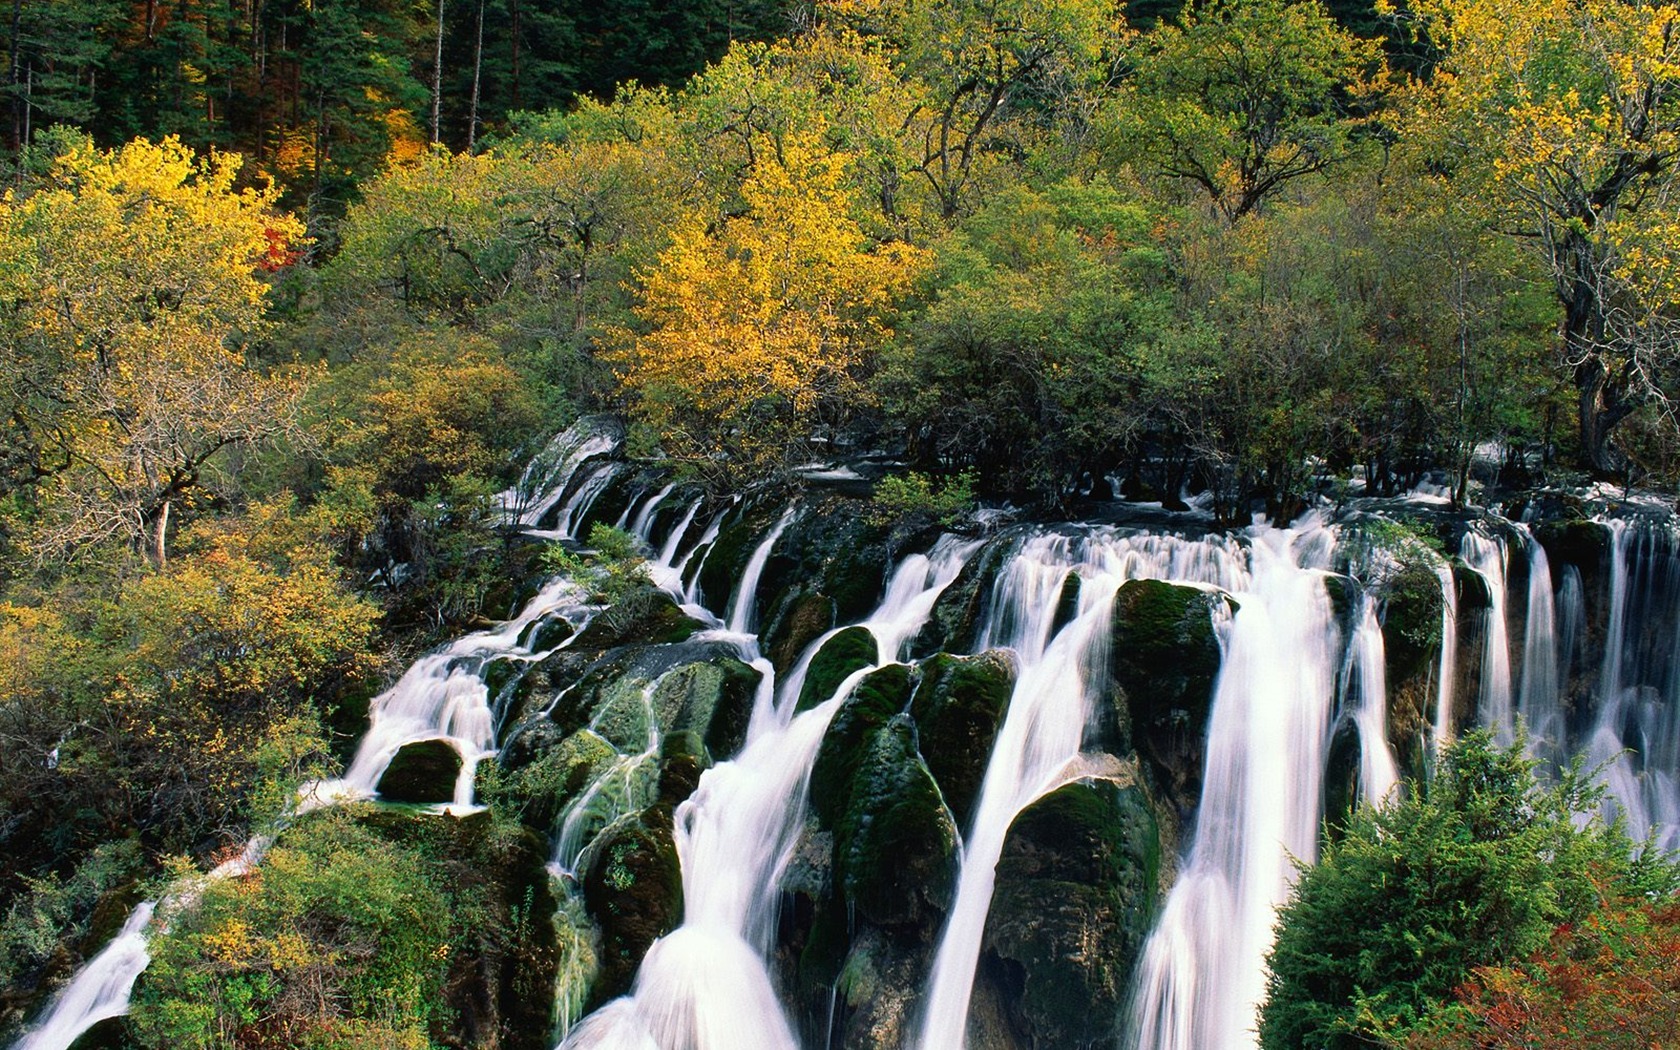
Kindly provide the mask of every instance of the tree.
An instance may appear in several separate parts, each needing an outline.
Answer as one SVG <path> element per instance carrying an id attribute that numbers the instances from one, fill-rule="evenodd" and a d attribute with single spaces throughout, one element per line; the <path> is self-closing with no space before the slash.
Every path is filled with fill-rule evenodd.
<path id="1" fill-rule="evenodd" d="M 275 442 L 293 434 L 302 377 L 262 374 L 246 365 L 238 348 L 264 331 L 265 270 L 286 265 L 302 230 L 295 221 L 274 212 L 269 190 L 234 189 L 241 162 L 227 153 L 198 156 L 172 138 L 156 145 L 141 140 L 109 153 L 82 142 L 56 161 L 46 184 L 21 199 L 0 200 L 0 374 L 5 486 L 29 491 L 39 508 L 21 522 L 26 544 L 40 556 L 62 555 L 89 543 L 120 537 L 144 549 L 159 566 L 165 561 L 172 511 L 214 490 L 216 464 L 232 449 Z"/>
<path id="2" fill-rule="evenodd" d="M 1186 181 L 1198 188 L 1228 221 L 1235 223 L 1293 181 L 1329 170 L 1351 156 L 1363 122 L 1358 114 L 1381 77 L 1382 62 L 1377 44 L 1355 37 L 1336 24 L 1319 0 L 1209 0 L 1184 10 L 1177 24 L 1164 23 L 1140 38 L 1130 57 L 1131 73 L 1115 102 L 1112 128 L 1120 156 L 1147 173 Z"/>
<path id="3" fill-rule="evenodd" d="M 1584 815 L 1594 811 L 1594 794 L 1575 771 L 1554 788 L 1539 789 L 1520 742 L 1507 750 L 1493 746 L 1491 734 L 1481 729 L 1452 744 L 1437 775 L 1420 796 L 1356 814 L 1342 840 L 1328 844 L 1318 865 L 1303 871 L 1280 915 L 1276 942 L 1269 958 L 1269 996 L 1260 1018 L 1260 1044 L 1267 1050 L 1308 1047 L 1346 1050 L 1403 1038 L 1479 967 L 1517 962 L 1542 949 L 1559 924 L 1581 924 L 1600 911 L 1604 894 L 1633 896 L 1674 890 L 1675 870 L 1663 860 L 1636 857 L 1622 829 Z"/>
<path id="4" fill-rule="evenodd" d="M 929 3 L 907 3 L 902 0 L 828 0 L 818 11 L 867 35 L 887 40 L 901 77 L 920 88 L 917 104 L 903 122 L 913 175 L 931 193 L 940 216 L 951 221 L 967 206 L 974 182 L 990 155 L 1018 156 L 1020 146 L 1000 133 L 1000 126 L 1022 117 L 1041 101 L 1103 79 L 1103 58 L 1113 53 L 1124 33 L 1116 5 L 1108 0 L 939 0 Z"/>
<path id="5" fill-rule="evenodd" d="M 1452 174 L 1455 191 L 1474 195 L 1487 211 L 1488 223 L 1531 244 L 1547 268 L 1563 313 L 1561 358 L 1576 384 L 1581 459 L 1594 470 L 1617 473 L 1628 464 L 1611 439 L 1617 427 L 1643 405 L 1654 402 L 1675 422 L 1676 369 L 1680 367 L 1680 326 L 1671 307 L 1680 258 L 1671 190 L 1680 151 L 1680 12 L 1668 4 L 1589 0 L 1555 0 L 1515 6 L 1483 0 L 1422 0 L 1412 5 L 1420 29 L 1446 50 L 1439 75 L 1416 93 L 1411 131 L 1433 147 L 1435 164 Z"/>
<path id="6" fill-rule="evenodd" d="M 643 329 L 617 357 L 625 389 L 634 396 L 637 414 L 661 436 L 667 452 L 713 480 L 759 476 L 790 466 L 820 426 L 838 421 L 861 391 L 855 380 L 874 352 L 889 338 L 896 299 L 907 291 L 921 254 L 905 244 L 872 244 L 852 214 L 853 200 L 847 190 L 847 157 L 818 148 L 816 130 L 790 134 L 777 151 L 762 141 L 751 173 L 741 188 L 745 211 L 709 226 L 697 215 L 683 221 L 655 265 L 640 275 L 642 297 L 636 313 Z"/>

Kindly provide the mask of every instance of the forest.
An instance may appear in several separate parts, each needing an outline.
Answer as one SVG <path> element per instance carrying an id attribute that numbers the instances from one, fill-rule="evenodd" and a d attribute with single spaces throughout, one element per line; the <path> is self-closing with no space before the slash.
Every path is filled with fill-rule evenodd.
<path id="1" fill-rule="evenodd" d="M 1601 499 L 1673 509 L 1680 458 L 1680 8 L 1645 0 L 698 0 L 10 0 L 0 203 L 0 1039 L 31 1050 L 30 1025 L 144 901 L 176 902 L 126 1017 L 74 1046 L 375 1048 L 620 1046 L 579 1018 L 630 989 L 639 959 L 683 922 L 683 906 L 602 903 L 614 888 L 691 885 L 670 844 L 690 795 L 761 729 L 664 725 L 663 747 L 567 884 L 552 885 L 543 863 L 588 778 L 641 750 L 581 715 L 520 755 L 501 707 L 461 825 L 409 819 L 456 796 L 301 807 L 299 787 L 354 779 L 368 721 L 425 661 L 519 623 L 517 673 L 481 659 L 472 679 L 531 718 L 532 681 L 587 691 L 629 646 L 760 627 L 752 648 L 705 664 L 718 698 L 797 673 L 847 701 L 807 758 L 814 826 L 836 843 L 829 898 L 789 889 L 760 953 L 789 1011 L 788 1042 L 649 1037 L 660 1048 L 836 1046 L 1080 1050 L 1133 1037 L 1055 1027 L 1031 977 L 1007 976 L 1006 934 L 987 926 L 977 987 L 995 982 L 998 1021 L 957 1020 L 954 1040 L 856 990 L 867 927 L 875 987 L 939 982 L 934 933 L 961 908 L 957 856 L 981 840 L 981 772 L 933 750 L 940 674 L 988 696 L 984 647 L 1017 651 L 1002 696 L 1034 666 L 980 608 L 993 523 L 1111 522 L 1120 503 L 1195 521 L 1172 541 L 1227 558 L 1215 540 L 1427 494 L 1440 517 L 1342 523 L 1337 555 L 1290 564 L 1358 584 L 1308 604 L 1347 648 L 1368 604 L 1387 645 L 1401 799 L 1380 807 L 1371 769 L 1319 816 L 1270 956 L 1270 1000 L 1233 1048 L 1680 1046 L 1680 903 L 1659 817 L 1598 821 L 1621 751 L 1539 747 L 1535 582 L 1560 611 L 1574 571 L 1580 646 L 1556 658 L 1570 741 L 1624 725 L 1588 703 L 1584 652 L 1626 651 L 1674 705 L 1680 672 L 1617 596 L 1668 551 L 1590 517 Z M 1098 751 L 1141 778 L 1101 797 L 1119 828 L 1147 809 L 1149 905 L 1125 912 L 1135 872 L 1104 869 L 1117 953 L 1092 1000 L 1124 1014 L 1173 874 L 1197 870 L 1190 845 L 1218 732 L 1199 732 L 1219 680 L 1164 658 L 1157 671 L 1200 698 L 1149 710 L 1116 656 L 1106 705 L 1134 699 Z M 895 746 L 923 765 L 878 791 L 941 809 L 936 855 L 868 841 L 863 770 Z M 1171 628 L 1241 634 L 1259 557 L 1239 573 L 1173 581 Z M 915 673 L 890 686 L 893 566 L 961 551 L 902 643 Z M 1093 564 L 1056 564 L 1052 634 L 1095 617 Z M 1461 718 L 1449 710 L 1454 615 L 1464 653 L 1492 638 L 1507 586 L 1527 611 L 1460 675 Z M 858 622 L 882 648 L 823 678 L 819 659 Z M 1040 814 L 1061 789 L 1005 813 L 1074 827 L 1089 798 Z M 936 590 L 971 601 L 961 640 Z M 1485 532 L 1501 543 L 1498 572 L 1473 557 Z M 817 1020 L 818 986 L 854 1010 Z M 1494 666 L 1510 708 L 1488 716 Z M 229 863 L 236 877 L 178 889 Z M 588 475 L 604 448 L 623 468 Z M 1185 594 L 1237 593 L 1218 609 Z"/>

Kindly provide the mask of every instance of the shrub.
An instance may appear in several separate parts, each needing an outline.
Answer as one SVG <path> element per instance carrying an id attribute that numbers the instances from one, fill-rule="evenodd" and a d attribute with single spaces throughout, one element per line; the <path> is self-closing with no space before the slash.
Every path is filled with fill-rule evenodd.
<path id="1" fill-rule="evenodd" d="M 1675 873 L 1665 862 L 1636 858 L 1622 829 L 1590 817 L 1597 795 L 1574 769 L 1556 787 L 1540 788 L 1520 745 L 1498 749 L 1485 731 L 1476 731 L 1449 748 L 1438 776 L 1419 797 L 1355 815 L 1344 839 L 1328 845 L 1318 866 L 1304 870 L 1280 916 L 1277 940 L 1270 957 L 1270 994 L 1260 1019 L 1261 1045 L 1269 1050 L 1305 1047 L 1343 1049 L 1402 1039 L 1478 968 L 1524 959 L 1544 947 L 1558 925 L 1586 922 L 1598 909 L 1604 892 L 1637 895 L 1673 888 Z"/>

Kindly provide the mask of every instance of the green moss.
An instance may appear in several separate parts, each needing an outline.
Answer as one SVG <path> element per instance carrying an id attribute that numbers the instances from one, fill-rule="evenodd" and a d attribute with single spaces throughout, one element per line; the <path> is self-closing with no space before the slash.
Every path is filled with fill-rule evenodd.
<path id="1" fill-rule="evenodd" d="M 868 741 L 876 731 L 903 709 L 910 692 L 909 670 L 902 665 L 890 665 L 865 677 L 831 720 L 813 766 L 809 790 L 812 810 L 817 818 L 819 830 L 830 831 L 837 827 L 850 800 L 852 785 Z"/>
<path id="2" fill-rule="evenodd" d="M 910 645 L 911 656 L 924 657 L 943 650 L 963 650 L 970 646 L 989 607 L 994 582 L 998 573 L 1019 548 L 1019 536 L 1005 535 L 989 543 L 966 563 L 955 579 L 945 589 L 937 600 L 926 624 Z"/>
<path id="3" fill-rule="evenodd" d="M 652 943 L 681 924 L 683 903 L 680 866 L 669 822 L 652 813 L 644 813 L 641 819 L 622 822 L 605 833 L 583 878 L 583 893 L 588 913 L 600 927 L 599 975 L 590 1000 L 596 1004 L 627 992 L 639 963 Z"/>
<path id="4" fill-rule="evenodd" d="M 653 695 L 653 706 L 661 726 L 667 731 L 692 731 L 702 734 L 713 755 L 721 760 L 731 757 L 743 743 L 760 675 L 747 664 L 732 658 L 720 657 L 683 666 L 661 677 Z"/>
<path id="5" fill-rule="evenodd" d="M 791 595 L 775 611 L 764 634 L 765 652 L 779 673 L 791 668 L 807 646 L 835 625 L 835 606 L 833 600 L 820 593 L 802 591 Z"/>
<path id="6" fill-rule="evenodd" d="M 502 774 L 485 793 L 484 800 L 517 816 L 529 826 L 546 831 L 552 828 L 567 805 L 587 788 L 618 755 L 610 744 L 594 731 L 582 730 L 569 736 L 531 762 Z"/>
<path id="7" fill-rule="evenodd" d="M 915 924 L 926 917 L 929 906 L 941 912 L 948 906 L 956 872 L 956 829 L 937 787 L 919 754 L 914 723 L 907 715 L 897 715 L 872 734 L 857 764 L 847 802 L 835 825 L 835 873 L 849 912 L 879 926 Z"/>
<path id="8" fill-rule="evenodd" d="M 1116 1044 L 1131 977 L 1156 912 L 1159 857 L 1158 834 L 1153 814 L 1142 792 L 1104 780 L 1083 780 L 1064 785 L 1029 806 L 1014 821 L 998 864 L 993 910 L 985 934 L 986 951 L 1024 974 L 1018 999 L 1005 1005 L 1018 1029 L 1030 1033 L 1033 1045 L 1081 1050 Z"/>
<path id="9" fill-rule="evenodd" d="M 1415 561 L 1404 564 L 1400 571 L 1384 581 L 1382 626 L 1388 682 L 1394 685 L 1428 673 L 1440 649 L 1442 637 L 1442 605 L 1441 580 L 1430 565 Z"/>
<path id="10" fill-rule="evenodd" d="M 877 641 L 867 628 L 853 625 L 832 636 L 813 657 L 809 665 L 797 704 L 797 710 L 803 711 L 829 700 L 845 679 L 857 671 L 875 664 L 879 653 Z"/>
<path id="11" fill-rule="evenodd" d="M 1222 659 L 1214 627 L 1214 615 L 1230 599 L 1223 594 L 1154 580 L 1137 580 L 1124 583 L 1115 597 L 1111 664 L 1114 684 L 1119 691 L 1107 744 L 1118 755 L 1134 745 L 1149 763 L 1151 773 L 1184 812 L 1193 809 L 1200 790 L 1203 741 L 1213 687 Z"/>
<path id="12" fill-rule="evenodd" d="M 995 738 L 1008 706 L 1015 682 L 1014 660 L 1008 652 L 995 650 L 972 657 L 939 654 L 921 664 L 921 677 L 910 710 L 918 726 L 926 761 L 959 827 L 967 827 L 982 782 Z"/>
<path id="13" fill-rule="evenodd" d="M 386 801 L 424 804 L 445 803 L 453 799 L 456 781 L 463 764 L 460 753 L 448 741 L 433 739 L 402 745 L 379 780 L 377 791 Z"/>

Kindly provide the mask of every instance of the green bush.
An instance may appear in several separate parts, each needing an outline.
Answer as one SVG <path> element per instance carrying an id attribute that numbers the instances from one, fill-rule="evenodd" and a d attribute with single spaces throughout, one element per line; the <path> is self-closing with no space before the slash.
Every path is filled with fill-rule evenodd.
<path id="1" fill-rule="evenodd" d="M 908 518 L 922 517 L 934 520 L 947 527 L 955 525 L 974 505 L 975 474 L 971 471 L 963 471 L 937 483 L 926 474 L 912 471 L 902 475 L 889 476 L 879 481 L 872 498 L 871 519 L 877 524 L 890 524 Z"/>
<path id="2" fill-rule="evenodd" d="M 1619 827 L 1581 816 L 1594 811 L 1598 794 L 1575 769 L 1555 787 L 1539 787 L 1520 743 L 1508 749 L 1496 747 L 1484 730 L 1467 735 L 1448 750 L 1438 775 L 1421 796 L 1357 814 L 1342 841 L 1328 844 L 1319 865 L 1304 870 L 1280 916 L 1277 940 L 1270 957 L 1270 990 L 1260 1021 L 1261 1046 L 1269 1050 L 1346 1050 L 1397 1041 L 1440 1006 L 1477 967 L 1521 960 L 1544 947 L 1556 927 L 1590 917 L 1607 893 L 1636 895 L 1672 889 L 1676 873 L 1665 861 L 1633 858 L 1632 845 Z"/>

